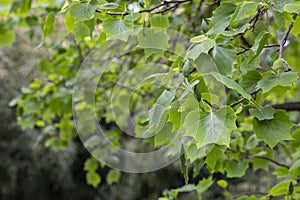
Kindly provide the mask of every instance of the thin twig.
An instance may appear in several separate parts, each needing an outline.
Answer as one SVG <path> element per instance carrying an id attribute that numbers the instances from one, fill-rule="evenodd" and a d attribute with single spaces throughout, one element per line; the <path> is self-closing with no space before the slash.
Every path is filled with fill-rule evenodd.
<path id="1" fill-rule="evenodd" d="M 171 1 L 162 1 L 164 2 L 160 4 L 143 10 L 138 11 L 137 13 L 151 13 L 156 10 L 163 7 L 167 7 L 163 9 L 155 12 L 152 14 L 157 14 L 162 13 L 162 14 L 177 7 L 181 4 L 188 2 L 190 2 L 193 0 L 173 0 Z M 130 14 L 132 13 L 128 11 L 120 12 L 113 12 L 109 11 L 105 12 L 106 11 L 100 10 L 99 9 L 95 11 L 99 13 L 104 13 L 110 15 L 118 15 L 125 16 Z M 175 5 L 172 5 L 173 4 Z"/>
<path id="2" fill-rule="evenodd" d="M 255 28 L 256 24 L 259 19 L 259 17 L 263 15 L 266 11 L 266 9 L 261 6 L 258 6 L 257 11 L 257 12 L 254 16 L 248 23 L 249 24 L 251 25 L 245 29 L 247 30 L 244 31 L 244 32 L 236 34 L 237 35 L 234 35 L 232 39 L 230 40 L 232 40 L 238 37 L 242 37 L 244 34 L 250 30 L 252 30 L 252 32 Z"/>
<path id="3" fill-rule="evenodd" d="M 237 101 L 232 103 L 231 105 L 230 103 L 230 107 L 233 107 L 241 103 L 245 100 L 245 97 L 243 97 Z M 252 95 L 256 95 L 260 90 L 259 88 L 258 90 L 256 90 L 250 93 Z"/>
<path id="4" fill-rule="evenodd" d="M 217 105 L 213 104 L 211 104 L 208 100 L 204 99 L 202 99 L 203 101 L 204 102 L 208 104 L 212 109 L 219 109 L 219 107 Z"/>
<path id="5" fill-rule="evenodd" d="M 279 162 L 272 159 L 268 157 L 264 156 L 255 156 L 255 158 L 258 158 L 266 160 L 271 162 L 279 166 L 288 168 L 288 169 L 291 167 L 285 164 L 279 163 Z"/>
<path id="6" fill-rule="evenodd" d="M 251 48 L 252 47 L 247 47 L 239 46 L 239 47 L 244 49 L 244 50 L 237 53 L 235 54 L 238 55 L 242 54 L 250 50 Z M 265 45 L 264 48 L 273 48 L 280 47 L 280 45 L 278 44 L 272 44 L 270 45 Z"/>
<path id="7" fill-rule="evenodd" d="M 282 39 L 280 43 L 279 59 L 283 58 L 283 52 L 284 46 L 288 38 L 290 32 L 294 25 L 294 21 L 293 21 L 291 22 L 290 22 L 289 26 Z M 298 15 L 298 14 L 295 13 L 292 18 L 294 19 L 292 20 L 296 20 L 296 19 Z"/>

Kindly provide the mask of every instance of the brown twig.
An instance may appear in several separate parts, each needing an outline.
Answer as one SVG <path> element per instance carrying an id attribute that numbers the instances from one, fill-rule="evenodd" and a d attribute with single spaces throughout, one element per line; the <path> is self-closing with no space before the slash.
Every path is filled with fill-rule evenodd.
<path id="1" fill-rule="evenodd" d="M 244 49 L 244 50 L 237 53 L 235 54 L 238 55 L 242 54 L 250 50 L 252 48 L 250 47 L 245 47 L 241 46 L 239 47 Z M 270 45 L 265 45 L 264 48 L 273 48 L 280 47 L 280 45 L 278 44 L 272 44 Z"/>
<path id="2" fill-rule="evenodd" d="M 232 39 L 230 40 L 232 40 L 238 37 L 242 37 L 244 34 L 250 30 L 254 30 L 257 22 L 259 19 L 259 17 L 263 15 L 266 11 L 266 9 L 261 6 L 258 6 L 257 11 L 257 12 L 254 16 L 254 17 L 247 23 L 251 25 L 245 29 L 247 30 L 244 31 L 244 32 L 236 34 L 237 35 L 234 35 Z"/>
<path id="3" fill-rule="evenodd" d="M 164 2 L 160 4 L 143 10 L 138 11 L 137 13 L 146 13 L 144 12 L 156 14 L 162 13 L 162 14 L 168 11 L 178 7 L 179 5 L 187 2 L 191 2 L 193 0 L 173 0 L 171 1 L 162 1 Z M 125 16 L 130 14 L 131 13 L 127 11 L 121 12 L 113 12 L 109 11 L 105 12 L 103 10 L 99 10 L 99 9 L 95 11 L 99 13 L 104 13 L 110 15 L 118 15 Z M 158 9 L 163 7 L 165 7 L 164 9 L 154 12 L 152 12 Z M 172 5 L 173 4 L 175 5 Z"/>
<path id="4" fill-rule="evenodd" d="M 279 163 L 279 162 L 272 159 L 268 157 L 264 156 L 255 156 L 255 158 L 263 159 L 271 162 L 279 166 L 288 168 L 288 169 L 291 167 L 285 164 Z"/>
<path id="5" fill-rule="evenodd" d="M 232 103 L 231 105 L 230 103 L 230 107 L 233 107 L 241 103 L 245 100 L 245 97 L 243 97 L 237 101 Z M 260 90 L 259 88 L 258 90 L 256 90 L 250 93 L 250 94 L 255 96 Z"/>
<path id="6" fill-rule="evenodd" d="M 203 101 L 204 102 L 208 104 L 212 109 L 219 109 L 219 107 L 217 105 L 213 104 L 211 104 L 208 100 L 204 99 L 202 99 Z"/>
<path id="7" fill-rule="evenodd" d="M 207 5 L 211 6 L 218 5 L 219 7 L 220 3 L 220 0 L 216 0 L 210 4 Z"/>
<path id="8" fill-rule="evenodd" d="M 290 32 L 294 25 L 294 22 L 292 22 L 294 21 L 290 22 L 289 26 L 282 39 L 279 45 L 280 45 L 279 58 L 279 59 L 283 58 L 283 52 L 284 46 L 288 38 Z M 297 20 L 296 19 L 298 15 L 298 14 L 295 13 L 292 18 L 294 19 L 292 20 Z"/>

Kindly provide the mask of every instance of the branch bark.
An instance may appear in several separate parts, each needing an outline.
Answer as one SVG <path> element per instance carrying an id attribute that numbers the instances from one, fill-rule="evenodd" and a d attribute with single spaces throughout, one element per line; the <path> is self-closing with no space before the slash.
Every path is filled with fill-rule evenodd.
<path id="1" fill-rule="evenodd" d="M 272 106 L 273 108 L 278 109 L 282 109 L 288 111 L 299 111 L 300 113 L 300 102 L 289 102 L 291 103 L 277 104 Z"/>
<path id="2" fill-rule="evenodd" d="M 285 32 L 284 36 L 281 41 L 280 44 L 279 59 L 282 58 L 283 58 L 283 52 L 284 46 L 288 38 L 290 32 L 294 25 L 294 22 L 292 22 L 294 21 L 290 22 L 289 26 L 286 32 Z M 299 14 L 294 14 L 292 18 L 294 19 L 292 20 L 297 20 L 296 19 L 298 15 Z"/>
<path id="3" fill-rule="evenodd" d="M 166 1 L 162 1 L 164 2 L 160 4 L 143 10 L 138 11 L 137 13 L 151 13 L 156 10 L 160 8 L 165 7 L 164 9 L 157 11 L 152 14 L 155 14 L 164 13 L 168 11 L 178 7 L 179 5 L 187 2 L 191 2 L 193 0 L 175 0 L 169 1 L 165 0 Z M 105 14 L 117 16 L 125 16 L 130 14 L 131 12 L 126 11 L 122 12 L 116 12 L 106 11 Z M 104 13 L 104 11 L 102 10 L 96 10 L 96 12 L 100 13 Z"/>

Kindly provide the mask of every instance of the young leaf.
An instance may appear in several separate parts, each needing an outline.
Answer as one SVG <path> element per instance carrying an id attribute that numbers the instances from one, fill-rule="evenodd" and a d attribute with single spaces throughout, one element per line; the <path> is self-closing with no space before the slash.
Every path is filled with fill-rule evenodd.
<path id="1" fill-rule="evenodd" d="M 200 43 L 204 41 L 205 40 L 210 39 L 206 36 L 204 35 L 201 35 L 191 38 L 190 42 L 193 43 Z"/>
<path id="2" fill-rule="evenodd" d="M 46 18 L 45 23 L 43 27 L 43 36 L 44 38 L 51 34 L 53 31 L 54 27 L 55 17 L 53 13 L 52 12 L 48 14 Z"/>
<path id="3" fill-rule="evenodd" d="M 95 188 L 99 185 L 101 181 L 101 177 L 94 171 L 88 171 L 86 174 L 86 180 L 88 184 L 93 186 Z"/>
<path id="4" fill-rule="evenodd" d="M 120 171 L 114 170 L 115 169 L 110 169 L 108 173 L 106 178 L 106 182 L 110 185 L 114 183 L 117 183 L 119 180 L 121 175 Z"/>
<path id="5" fill-rule="evenodd" d="M 220 187 L 225 188 L 226 188 L 228 184 L 226 180 L 218 180 L 217 183 Z"/>
<path id="6" fill-rule="evenodd" d="M 289 119 L 289 117 L 286 112 L 287 111 L 280 110 L 276 110 L 275 115 L 274 113 L 274 118 L 270 120 L 264 120 L 260 121 L 254 117 L 253 121 L 253 125 L 254 131 L 259 139 L 261 139 L 264 141 L 272 148 L 279 142 L 283 140 L 288 140 L 292 139 L 290 132 L 290 128 L 294 125 L 293 124 Z"/>
<path id="7" fill-rule="evenodd" d="M 98 169 L 99 165 L 99 164 L 96 159 L 92 158 L 90 158 L 86 160 L 84 164 L 84 170 L 87 171 L 96 171 Z"/>

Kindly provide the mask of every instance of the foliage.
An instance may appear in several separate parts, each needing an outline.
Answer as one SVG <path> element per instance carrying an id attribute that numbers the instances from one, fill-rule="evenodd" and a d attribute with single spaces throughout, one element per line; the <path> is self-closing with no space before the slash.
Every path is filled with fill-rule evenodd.
<path id="1" fill-rule="evenodd" d="M 41 44 L 48 47 L 50 58 L 41 58 L 39 68 L 43 75 L 22 89 L 22 95 L 13 100 L 9 105 L 17 107 L 18 123 L 22 128 L 39 129 L 48 138 L 45 145 L 56 150 L 64 149 L 78 136 L 73 122 L 72 105 L 73 88 L 79 68 L 90 51 L 98 45 L 113 45 L 116 40 L 121 41 L 124 49 L 135 28 L 152 27 L 156 29 L 143 29 L 137 35 L 138 46 L 144 51 L 136 50 L 128 56 L 115 58 L 113 51 L 100 54 L 104 60 L 112 60 L 109 69 L 102 74 L 101 82 L 95 91 L 95 106 L 98 122 L 105 124 L 106 134 L 115 146 L 129 148 L 121 142 L 130 140 L 122 135 L 123 128 L 129 124 L 128 113 L 122 111 L 128 106 L 137 126 L 134 130 L 135 136 L 142 135 L 144 130 L 157 133 L 142 141 L 150 147 L 173 146 L 171 141 L 174 137 L 184 144 L 185 151 L 181 157 L 183 174 L 187 184 L 177 189 L 165 191 L 163 199 L 175 199 L 180 193 L 196 191 L 200 200 L 203 193 L 214 184 L 223 189 L 224 195 L 230 199 L 262 199 L 279 196 L 286 199 L 298 199 L 300 195 L 299 174 L 300 176 L 299 121 L 299 110 L 300 87 L 298 78 L 300 67 L 299 53 L 300 2 L 291 0 L 249 1 L 225 1 L 178 0 L 161 2 L 148 0 L 135 2 L 127 1 L 108 2 L 103 0 L 79 1 L 57 1 L 29 0 L 15 1 L 5 0 L 1 7 L 0 46 L 13 44 L 15 38 L 13 30 L 14 26 L 26 27 L 30 37 L 34 37 L 37 26 L 43 31 Z M 248 171 L 263 170 L 276 176 L 278 184 L 273 184 L 269 189 L 262 185 L 260 191 L 252 191 L 244 195 L 232 194 L 229 187 L 231 178 L 242 178 Z M 147 81 L 139 88 L 134 87 L 140 82 L 139 77 L 127 78 L 122 86 L 117 82 L 121 75 L 148 62 L 154 63 L 161 68 L 161 73 L 156 73 L 153 66 L 146 66 L 143 70 L 149 72 Z M 89 158 L 84 165 L 87 183 L 95 187 L 103 180 L 96 170 L 104 165 L 93 158 Z M 184 33 L 190 40 L 188 44 L 168 41 L 169 35 L 167 28 Z M 194 178 L 204 170 L 209 171 L 209 175 L 196 183 L 190 183 L 189 169 L 193 168 Z M 105 180 L 111 184 L 116 183 L 121 175 L 113 169 Z M 90 109 L 91 103 L 82 101 L 74 101 L 74 106 L 80 110 Z M 100 144 L 97 137 L 90 137 L 86 142 L 93 147 Z M 86 129 L 91 132 L 96 129 L 89 121 L 89 116 L 85 116 Z M 182 145 L 170 148 L 170 154 L 181 153 Z M 109 104 L 113 93 L 117 87 L 118 99 Z M 63 24 L 67 31 L 59 31 L 54 29 Z M 127 106 L 126 95 L 133 93 Z M 172 55 L 172 50 L 184 53 Z M 51 37 L 55 38 L 55 42 L 47 42 Z M 174 136 L 174 132 L 179 132 L 179 138 Z M 103 156 L 103 152 L 91 152 Z M 148 107 L 151 112 L 144 112 Z M 161 81 L 159 85 L 152 82 Z"/>

